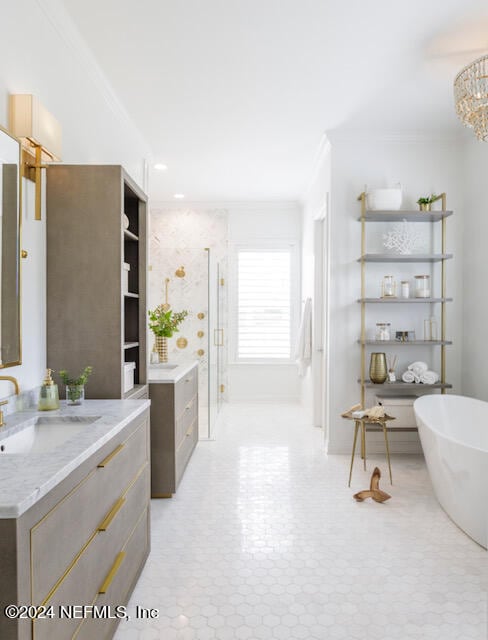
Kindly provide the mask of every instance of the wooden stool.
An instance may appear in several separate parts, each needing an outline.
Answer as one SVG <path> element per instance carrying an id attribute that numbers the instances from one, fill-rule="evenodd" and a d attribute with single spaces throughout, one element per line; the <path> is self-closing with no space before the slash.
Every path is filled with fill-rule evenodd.
<path id="1" fill-rule="evenodd" d="M 369 418 L 365 416 L 364 418 L 353 418 L 350 412 L 347 412 L 341 416 L 347 419 L 354 420 L 355 426 L 352 452 L 351 459 L 349 479 L 348 487 L 351 482 L 358 432 L 361 431 L 361 456 L 363 459 L 364 470 L 366 470 L 366 431 L 383 431 L 385 443 L 386 455 L 389 469 L 390 483 L 392 485 L 392 475 L 390 457 L 389 447 L 386 423 L 396 418 L 388 415 L 379 418 Z"/>

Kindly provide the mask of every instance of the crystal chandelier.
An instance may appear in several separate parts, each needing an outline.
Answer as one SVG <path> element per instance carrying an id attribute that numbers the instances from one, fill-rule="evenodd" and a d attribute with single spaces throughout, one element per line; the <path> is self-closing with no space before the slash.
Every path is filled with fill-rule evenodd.
<path id="1" fill-rule="evenodd" d="M 477 138 L 482 141 L 488 141 L 488 54 L 474 61 L 459 72 L 454 81 L 454 92 L 457 114 L 461 121 L 468 127 L 473 129 Z"/>

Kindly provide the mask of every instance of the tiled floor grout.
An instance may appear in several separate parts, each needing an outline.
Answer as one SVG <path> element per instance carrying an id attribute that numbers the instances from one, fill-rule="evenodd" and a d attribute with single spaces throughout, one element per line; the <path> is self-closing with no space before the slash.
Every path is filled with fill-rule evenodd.
<path id="1" fill-rule="evenodd" d="M 394 486 L 389 485 L 384 457 L 372 456 L 366 473 L 357 464 L 351 489 L 347 487 L 349 457 L 324 455 L 321 431 L 308 425 L 299 405 L 227 405 L 215 440 L 199 443 L 176 495 L 170 500 L 152 501 L 152 551 L 128 607 L 133 617 L 135 605 L 158 608 L 159 619 L 122 621 L 115 640 L 342 640 L 470 640 L 487 640 L 487 553 L 451 522 L 436 502 L 421 456 L 392 456 Z M 387 503 L 355 503 L 352 494 L 367 487 L 374 463 L 382 469 L 381 487 L 393 496 Z"/>

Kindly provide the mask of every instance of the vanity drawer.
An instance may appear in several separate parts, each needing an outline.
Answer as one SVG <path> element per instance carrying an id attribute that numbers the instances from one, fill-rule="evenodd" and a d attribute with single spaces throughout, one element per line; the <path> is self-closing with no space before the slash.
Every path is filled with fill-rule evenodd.
<path id="1" fill-rule="evenodd" d="M 146 510 L 139 520 L 131 536 L 122 550 L 123 556 L 117 555 L 104 581 L 107 587 L 106 594 L 98 594 L 94 604 L 98 607 L 123 605 L 127 603 L 129 592 L 139 572 L 149 550 L 149 514 Z M 73 637 L 73 640 L 107 640 L 112 637 L 117 620 L 112 622 L 108 620 L 87 618 L 83 622 Z M 109 573 L 112 573 L 112 581 L 110 581 Z"/>
<path id="2" fill-rule="evenodd" d="M 197 393 L 198 389 L 198 367 L 195 366 L 180 380 L 175 384 L 175 416 L 177 420 L 180 417 L 188 404 Z"/>
<path id="3" fill-rule="evenodd" d="M 186 436 L 188 429 L 197 417 L 198 407 L 198 398 L 196 394 L 186 405 L 182 413 L 176 421 L 175 430 L 175 446 L 177 450 L 182 441 Z"/>
<path id="4" fill-rule="evenodd" d="M 145 464 L 144 468 L 124 495 L 123 501 L 117 503 L 104 525 L 107 529 L 98 531 L 60 583 L 52 596 L 46 604 L 53 607 L 56 613 L 60 605 L 81 604 L 91 604 L 95 596 L 94 591 L 104 583 L 119 553 L 132 533 L 141 516 L 141 511 L 146 513 L 150 494 L 149 465 Z M 61 619 L 57 616 L 51 620 L 39 620 L 34 623 L 34 640 L 64 640 L 71 637 L 80 623 L 80 619 Z"/>
<path id="5" fill-rule="evenodd" d="M 31 530 L 32 603 L 41 604 L 76 557 L 94 534 L 101 523 L 140 469 L 147 460 L 148 442 L 148 429 L 147 420 L 143 421 L 129 437 L 100 462 L 76 487 L 41 520 Z M 57 540 L 55 553 L 52 548 L 53 540 Z M 68 599 L 63 602 L 73 602 Z"/>
<path id="6" fill-rule="evenodd" d="M 188 429 L 179 447 L 176 452 L 175 461 L 175 468 L 176 486 L 178 486 L 189 459 L 198 440 L 198 420 L 195 419 Z"/>

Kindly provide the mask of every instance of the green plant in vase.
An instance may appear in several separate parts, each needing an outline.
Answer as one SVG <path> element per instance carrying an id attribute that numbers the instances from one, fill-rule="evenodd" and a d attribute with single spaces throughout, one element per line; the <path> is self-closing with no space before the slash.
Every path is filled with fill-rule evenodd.
<path id="1" fill-rule="evenodd" d="M 418 204 L 421 211 L 430 211 L 432 203 L 439 199 L 440 196 L 438 196 L 434 194 L 429 195 L 431 196 L 421 197 L 417 200 L 417 204 Z"/>
<path id="2" fill-rule="evenodd" d="M 66 399 L 68 405 L 81 405 L 84 399 L 84 387 L 93 369 L 91 366 L 87 366 L 77 378 L 70 377 L 68 372 L 65 370 L 60 370 L 59 375 L 62 381 L 66 386 Z"/>
<path id="3" fill-rule="evenodd" d="M 167 362 L 168 358 L 167 353 L 167 338 L 172 337 L 174 333 L 179 331 L 179 326 L 188 315 L 188 311 L 184 310 L 179 312 L 174 312 L 165 305 L 160 304 L 153 310 L 148 310 L 149 320 L 149 327 L 155 336 L 156 342 L 156 347 L 159 358 L 159 362 Z"/>

